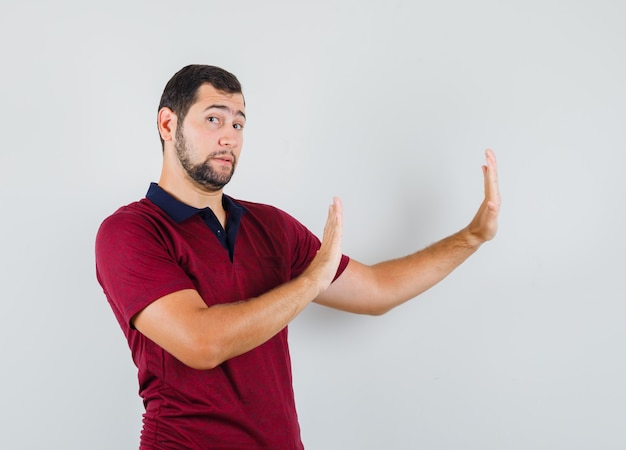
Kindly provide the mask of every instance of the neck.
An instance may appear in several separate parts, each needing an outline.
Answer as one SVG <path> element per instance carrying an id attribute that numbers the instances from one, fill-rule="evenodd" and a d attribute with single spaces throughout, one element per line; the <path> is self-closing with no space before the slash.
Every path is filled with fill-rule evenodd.
<path id="1" fill-rule="evenodd" d="M 173 173 L 164 166 L 158 184 L 162 188 L 179 200 L 189 205 L 200 209 L 208 207 L 219 217 L 223 214 L 224 210 L 222 205 L 223 189 L 212 191 L 207 190 L 198 185 L 189 178 L 186 173 L 183 173 L 182 169 L 177 171 L 177 173 Z"/>

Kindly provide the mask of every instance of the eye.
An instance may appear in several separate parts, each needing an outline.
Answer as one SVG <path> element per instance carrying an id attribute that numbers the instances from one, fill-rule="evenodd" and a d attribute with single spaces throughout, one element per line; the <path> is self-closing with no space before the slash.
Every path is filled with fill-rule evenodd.
<path id="1" fill-rule="evenodd" d="M 242 130 L 244 128 L 243 124 L 239 123 L 237 123 L 233 125 L 233 129 L 234 128 L 238 130 Z"/>
<path id="2" fill-rule="evenodd" d="M 214 116 L 211 116 L 207 118 L 207 120 L 208 122 L 217 123 L 219 122 L 219 119 L 218 118 Z"/>

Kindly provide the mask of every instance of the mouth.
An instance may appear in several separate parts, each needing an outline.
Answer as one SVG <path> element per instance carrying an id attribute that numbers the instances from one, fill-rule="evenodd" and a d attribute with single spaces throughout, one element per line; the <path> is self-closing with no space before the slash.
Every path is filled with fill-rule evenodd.
<path id="1" fill-rule="evenodd" d="M 234 161 L 234 158 L 230 155 L 218 155 L 211 158 L 219 164 L 226 165 L 233 165 Z"/>

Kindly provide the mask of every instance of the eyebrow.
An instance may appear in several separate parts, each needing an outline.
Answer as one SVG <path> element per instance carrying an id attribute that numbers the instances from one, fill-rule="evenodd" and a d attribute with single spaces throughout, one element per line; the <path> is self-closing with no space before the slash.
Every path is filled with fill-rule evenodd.
<path id="1" fill-rule="evenodd" d="M 208 106 L 202 111 L 205 112 L 211 109 L 218 109 L 227 111 L 235 115 L 242 116 L 245 120 L 246 118 L 245 114 L 243 111 L 239 110 L 234 110 L 229 107 L 225 105 L 217 104 L 213 104 Z"/>

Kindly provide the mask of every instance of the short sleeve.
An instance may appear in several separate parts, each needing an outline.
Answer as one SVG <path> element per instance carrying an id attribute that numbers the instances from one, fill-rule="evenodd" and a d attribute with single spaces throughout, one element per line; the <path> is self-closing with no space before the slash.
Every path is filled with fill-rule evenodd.
<path id="1" fill-rule="evenodd" d="M 96 237 L 96 276 L 123 330 L 127 330 L 133 317 L 152 302 L 168 294 L 181 290 L 196 288 L 177 262 L 167 238 L 167 230 L 159 226 L 158 221 L 144 215 L 122 209 L 105 220 L 100 227 Z"/>
<path id="2" fill-rule="evenodd" d="M 285 237 L 290 244 L 292 251 L 292 268 L 292 278 L 296 277 L 302 273 L 309 265 L 317 253 L 321 245 L 320 240 L 306 227 L 296 219 L 287 213 L 279 210 L 282 215 L 285 222 Z M 337 279 L 342 274 L 349 262 L 349 257 L 343 254 L 333 281 Z"/>

